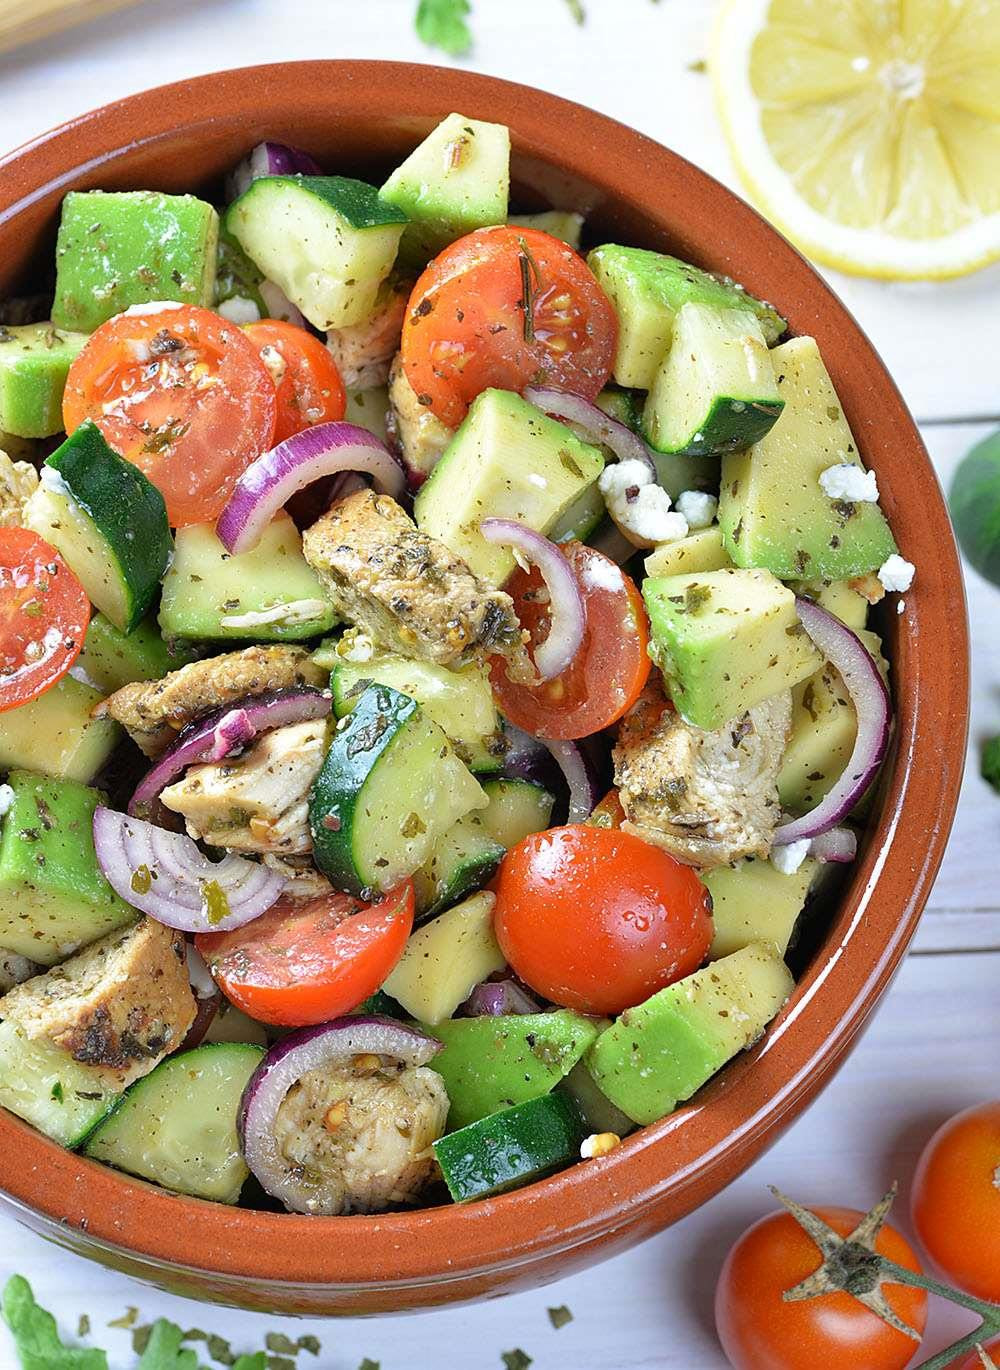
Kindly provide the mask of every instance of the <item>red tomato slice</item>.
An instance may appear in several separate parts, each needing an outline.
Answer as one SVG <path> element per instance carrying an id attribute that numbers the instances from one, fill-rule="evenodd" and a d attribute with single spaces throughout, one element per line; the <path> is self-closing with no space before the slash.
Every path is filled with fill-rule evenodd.
<path id="1" fill-rule="evenodd" d="M 272 446 L 277 410 L 276 387 L 256 348 L 241 329 L 205 308 L 167 305 L 150 313 L 120 314 L 97 329 L 70 368 L 62 406 L 66 432 L 71 433 L 87 418 L 93 419 L 115 451 L 139 467 L 164 495 L 171 526 L 213 521 L 222 510 L 239 476 L 251 462 Z"/>
<path id="2" fill-rule="evenodd" d="M 454 242 L 432 261 L 413 288 L 404 321 L 401 349 L 406 376 L 420 400 L 444 423 L 454 428 L 461 422 L 471 401 L 485 388 L 495 387 L 520 392 L 527 384 L 546 385 L 594 398 L 607 382 L 614 358 L 618 327 L 615 311 L 582 258 L 567 245 L 540 230 L 501 226 L 479 229 Z"/>
<path id="3" fill-rule="evenodd" d="M 639 838 L 613 829 L 577 824 L 530 835 L 510 850 L 501 864 L 496 885 L 495 930 L 500 947 L 512 968 L 525 983 L 553 1002 L 584 1013 L 615 1015 L 700 967 L 713 937 L 709 895 L 693 869 Z"/>
<path id="4" fill-rule="evenodd" d="M 413 924 L 414 890 L 409 880 L 386 895 L 380 902 L 369 906 L 344 893 L 335 892 L 306 901 L 283 898 L 264 914 L 242 928 L 228 932 L 197 934 L 195 942 L 226 996 L 241 1010 L 261 1022 L 284 1026 L 301 1026 L 324 1022 L 350 1011 L 379 988 L 400 958 Z"/>
<path id="5" fill-rule="evenodd" d="M 324 422 L 342 420 L 346 407 L 346 396 L 338 368 L 327 348 L 314 336 L 304 329 L 286 322 L 264 320 L 245 326 L 244 330 L 255 346 L 275 381 L 278 410 L 273 441 L 275 445 L 308 427 Z"/>
<path id="6" fill-rule="evenodd" d="M 584 639 L 576 658 L 563 673 L 539 685 L 520 685 L 508 679 L 503 658 L 490 659 L 491 683 L 501 711 L 516 725 L 537 736 L 565 739 L 584 738 L 614 723 L 626 713 L 641 693 L 652 667 L 647 653 L 648 621 L 640 593 L 631 578 L 606 556 L 577 541 L 562 545 L 582 591 L 586 620 Z M 549 630 L 548 605 L 537 597 L 542 584 L 539 572 L 516 569 L 503 588 L 512 596 L 521 625 L 529 630 L 533 642 L 543 641 Z"/>
<path id="7" fill-rule="evenodd" d="M 80 653 L 90 616 L 90 604 L 81 584 L 57 551 L 41 537 L 24 528 L 0 528 L 0 712 L 33 700 L 57 682 L 67 672 Z"/>

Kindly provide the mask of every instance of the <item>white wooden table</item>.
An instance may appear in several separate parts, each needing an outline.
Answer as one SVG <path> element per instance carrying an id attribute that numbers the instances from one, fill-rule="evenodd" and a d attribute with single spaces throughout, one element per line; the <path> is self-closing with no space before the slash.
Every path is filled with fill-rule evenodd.
<path id="1" fill-rule="evenodd" d="M 771 1206 L 764 1185 L 774 1182 L 802 1199 L 867 1205 L 897 1176 L 905 1192 L 916 1154 L 936 1123 L 961 1106 L 996 1094 L 995 1050 L 1000 1040 L 1000 895 L 996 879 L 1000 846 L 1000 801 L 978 777 L 974 747 L 952 844 L 913 950 L 871 1029 L 837 1079 L 776 1147 L 707 1208 L 629 1254 L 546 1289 L 487 1304 L 398 1319 L 286 1324 L 289 1332 L 314 1331 L 325 1345 L 316 1370 L 354 1370 L 364 1355 L 381 1361 L 384 1370 L 498 1370 L 501 1351 L 521 1345 L 541 1370 L 604 1366 L 611 1370 L 712 1370 L 723 1365 L 711 1325 L 714 1280 L 726 1248 L 744 1226 Z M 7 148 L 99 103 L 152 85 L 229 66 L 320 56 L 436 60 L 414 37 L 410 25 L 413 0 L 149 0 L 138 8 L 0 60 L 0 144 Z M 707 79 L 694 68 L 705 52 L 711 0 L 587 0 L 588 26 L 577 30 L 560 0 L 475 0 L 476 49 L 468 64 L 591 104 L 666 143 L 730 184 L 734 179 L 711 109 Z M 898 286 L 836 278 L 835 285 L 878 345 L 921 424 L 943 483 L 969 445 L 1000 422 L 1000 271 L 943 286 Z M 150 1290 L 63 1253 L 0 1218 L 0 1272 L 22 1270 L 69 1329 L 86 1310 L 118 1368 L 132 1365 L 126 1334 L 103 1327 L 132 1303 L 146 1320 L 162 1313 L 185 1325 L 207 1325 L 248 1350 L 282 1320 L 203 1307 Z M 1000 595 L 970 572 L 968 584 L 974 643 L 974 741 L 1000 729 Z M 935 1314 L 926 1348 L 945 1346 L 963 1325 L 946 1312 Z M 568 1304 L 575 1321 L 554 1332 L 544 1310 Z M 13 1365 L 0 1331 L 0 1368 Z"/>

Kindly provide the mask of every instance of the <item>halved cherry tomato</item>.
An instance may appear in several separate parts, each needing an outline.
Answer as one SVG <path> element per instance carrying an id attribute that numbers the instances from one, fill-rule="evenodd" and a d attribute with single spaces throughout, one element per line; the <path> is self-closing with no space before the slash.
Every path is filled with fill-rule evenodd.
<path id="1" fill-rule="evenodd" d="M 913 1185 L 912 1214 L 917 1236 L 932 1259 L 954 1284 L 982 1299 L 1000 1303 L 1000 1100 L 970 1108 L 947 1121 L 932 1137 L 920 1159 Z"/>
<path id="2" fill-rule="evenodd" d="M 414 890 L 409 880 L 388 893 L 380 902 L 369 906 L 344 893 L 335 892 L 306 901 L 283 898 L 264 914 L 240 929 L 222 933 L 198 934 L 195 942 L 224 993 L 238 1008 L 259 1021 L 286 1027 L 320 1023 L 350 1011 L 379 988 L 400 958 L 413 924 Z"/>
<path id="3" fill-rule="evenodd" d="M 584 639 L 576 658 L 562 674 L 538 685 L 521 685 L 507 678 L 504 658 L 492 658 L 490 665 L 492 686 L 502 713 L 516 725 L 537 736 L 571 739 L 586 737 L 614 723 L 626 713 L 641 693 L 652 666 L 647 652 L 648 622 L 642 599 L 633 581 L 609 558 L 582 543 L 572 542 L 563 545 L 582 593 L 586 620 Z M 549 631 L 548 605 L 538 594 L 543 585 L 539 572 L 516 570 L 503 587 L 512 596 L 521 625 L 529 631 L 533 642 L 541 642 Z"/>
<path id="4" fill-rule="evenodd" d="M 113 449 L 140 468 L 164 496 L 171 526 L 213 521 L 221 511 L 244 468 L 272 446 L 277 410 L 275 385 L 254 344 L 239 328 L 203 307 L 166 305 L 152 311 L 120 314 L 96 330 L 70 368 L 63 400 L 64 425 L 70 434 L 88 417 L 94 420 Z"/>
<path id="5" fill-rule="evenodd" d="M 501 226 L 479 229 L 455 241 L 433 260 L 414 286 L 405 315 L 401 348 L 406 376 L 421 402 L 448 426 L 458 426 L 475 396 L 488 387 L 519 391 L 528 385 L 548 385 L 594 398 L 605 385 L 613 365 L 618 329 L 616 313 L 582 258 L 559 240 L 537 229 Z"/>
<path id="6" fill-rule="evenodd" d="M 789 1212 L 775 1212 L 750 1227 L 731 1249 L 719 1277 L 715 1305 L 716 1325 L 725 1354 L 735 1370 L 814 1370 L 818 1367 L 901 1370 L 912 1360 L 917 1344 L 846 1293 L 836 1292 L 805 1301 L 784 1302 L 783 1294 L 817 1270 L 823 1260 L 816 1245 Z M 887 1284 L 882 1291 L 895 1314 L 922 1334 L 926 1321 L 926 1293 L 913 1287 Z M 902 1266 L 919 1272 L 920 1264 L 906 1239 L 892 1227 L 884 1226 L 877 1239 L 876 1251 Z M 865 1215 L 844 1208 L 818 1208 L 813 1211 L 841 1236 L 849 1235 Z"/>
<path id="7" fill-rule="evenodd" d="M 281 321 L 263 320 L 245 326 L 244 330 L 256 347 L 275 382 L 278 408 L 273 442 L 277 444 L 308 427 L 324 422 L 342 420 L 346 406 L 346 396 L 339 371 L 333 358 L 323 343 L 303 328 Z"/>
<path id="8" fill-rule="evenodd" d="M 90 603 L 82 586 L 55 548 L 33 532 L 22 528 L 0 528 L 0 712 L 33 700 L 57 682 L 67 672 L 80 653 L 90 616 Z"/>
<path id="9" fill-rule="evenodd" d="M 585 1013 L 613 1015 L 648 998 L 653 993 L 698 968 L 706 956 L 712 937 L 710 896 L 692 869 L 634 835 L 579 823 L 531 835 L 512 848 L 502 862 L 496 883 L 495 932 L 505 958 L 524 982 L 551 1001 Z"/>

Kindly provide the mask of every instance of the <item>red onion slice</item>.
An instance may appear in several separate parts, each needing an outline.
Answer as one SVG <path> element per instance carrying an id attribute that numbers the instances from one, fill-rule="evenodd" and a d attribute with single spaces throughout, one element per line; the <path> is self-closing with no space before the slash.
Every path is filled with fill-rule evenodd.
<path id="1" fill-rule="evenodd" d="M 824 863 L 850 863 L 855 859 L 857 852 L 857 835 L 852 829 L 844 827 L 834 827 L 812 839 L 809 849 L 809 856 Z"/>
<path id="2" fill-rule="evenodd" d="M 258 863 L 230 854 L 217 864 L 210 861 L 189 837 L 98 805 L 92 822 L 98 865 L 117 894 L 135 908 L 169 927 L 186 932 L 220 932 L 243 926 L 270 908 L 281 895 L 285 882 L 281 876 Z"/>
<path id="3" fill-rule="evenodd" d="M 569 787 L 569 803 L 566 821 L 571 824 L 582 822 L 588 818 L 602 797 L 602 788 L 585 752 L 577 742 L 558 739 L 541 739 L 562 771 Z"/>
<path id="4" fill-rule="evenodd" d="M 226 181 L 226 191 L 230 199 L 235 199 L 242 195 L 256 179 L 269 176 L 302 174 L 309 175 L 321 175 L 322 171 L 314 159 L 300 149 L 274 142 L 264 141 L 256 146 L 231 172 Z"/>
<path id="5" fill-rule="evenodd" d="M 274 1132 L 278 1110 L 290 1088 L 307 1072 L 328 1067 L 349 1069 L 355 1056 L 373 1054 L 414 1067 L 426 1065 L 441 1047 L 442 1043 L 392 1018 L 373 1016 L 351 1016 L 293 1032 L 272 1047 L 249 1080 L 242 1098 L 237 1125 L 244 1158 L 264 1190 L 294 1212 L 310 1213 L 315 1192 L 303 1182 L 302 1169 L 293 1165 L 280 1151 Z"/>
<path id="6" fill-rule="evenodd" d="M 645 463 L 654 482 L 658 480 L 657 470 L 652 455 L 640 436 L 619 421 L 614 419 L 583 396 L 550 388 L 530 387 L 523 391 L 523 398 L 552 417 L 575 425 L 591 443 L 609 448 L 619 460 L 636 460 Z"/>
<path id="7" fill-rule="evenodd" d="M 372 477 L 377 491 L 399 498 L 405 488 L 405 475 L 399 462 L 382 442 L 364 428 L 342 421 L 314 425 L 289 438 L 253 462 L 242 474 L 218 520 L 216 532 L 228 552 L 235 555 L 253 549 L 274 516 L 294 494 L 316 481 L 346 471 L 365 473 Z"/>
<path id="8" fill-rule="evenodd" d="M 532 1014 L 542 1011 L 542 1004 L 530 995 L 515 979 L 509 978 L 497 981 L 484 981 L 474 988 L 464 1006 L 463 1013 L 468 1016 L 498 1016 Z"/>
<path id="9" fill-rule="evenodd" d="M 142 780 L 130 800 L 128 811 L 131 816 L 149 817 L 160 793 L 189 765 L 209 761 L 217 762 L 232 754 L 263 731 L 323 717 L 331 712 L 332 700 L 329 692 L 303 687 L 268 692 L 216 710 L 191 724 L 180 733 L 177 739 L 157 760 Z"/>
<path id="10" fill-rule="evenodd" d="M 854 632 L 833 615 L 809 599 L 797 597 L 797 611 L 801 623 L 821 653 L 841 674 L 855 709 L 858 722 L 855 744 L 845 769 L 835 785 L 813 810 L 778 827 L 774 837 L 774 845 L 785 845 L 804 838 L 817 838 L 836 826 L 848 815 L 870 785 L 886 754 L 891 729 L 891 704 L 888 690 L 874 659 Z"/>
<path id="11" fill-rule="evenodd" d="M 558 546 L 534 530 L 514 520 L 487 518 L 480 523 L 480 532 L 488 542 L 513 548 L 539 569 L 549 595 L 550 627 L 546 638 L 533 649 L 534 663 L 541 681 L 549 680 L 565 671 L 572 663 L 582 644 L 586 623 L 582 594 L 570 563 Z"/>

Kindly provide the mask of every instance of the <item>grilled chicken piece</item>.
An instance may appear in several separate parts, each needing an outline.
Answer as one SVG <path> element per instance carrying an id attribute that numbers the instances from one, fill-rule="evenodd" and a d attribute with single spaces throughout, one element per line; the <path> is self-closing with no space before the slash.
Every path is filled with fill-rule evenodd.
<path id="1" fill-rule="evenodd" d="M 308 855 L 281 855 L 271 852 L 264 852 L 261 858 L 262 863 L 282 876 L 286 882 L 281 898 L 306 901 L 326 896 L 333 892 L 333 886 L 317 869 Z"/>
<path id="2" fill-rule="evenodd" d="M 727 864 L 748 856 L 767 858 L 780 813 L 776 782 L 791 723 L 791 692 L 778 693 L 715 731 L 703 731 L 684 721 L 666 701 L 658 684 L 649 684 L 622 723 L 614 753 L 615 777 L 627 819 L 622 828 L 668 851 L 681 861 L 704 868 Z"/>
<path id="3" fill-rule="evenodd" d="M 39 484 L 39 476 L 34 466 L 28 462 L 12 460 L 5 451 L 0 450 L 0 527 L 12 527 L 23 526 L 24 506 Z"/>
<path id="4" fill-rule="evenodd" d="M 438 1172 L 431 1145 L 443 1134 L 450 1103 L 441 1077 L 426 1067 L 405 1067 L 378 1057 L 369 1058 L 356 1057 L 353 1070 L 319 1069 L 308 1072 L 293 1085 L 277 1110 L 274 1133 L 279 1151 L 291 1166 L 315 1178 L 315 1196 L 309 1202 L 309 1211 L 321 1215 L 374 1212 L 393 1205 L 411 1203 Z"/>
<path id="5" fill-rule="evenodd" d="M 485 652 L 527 657 L 512 600 L 505 593 L 483 584 L 445 545 L 423 534 L 393 499 L 364 489 L 339 501 L 303 535 L 303 551 L 342 616 L 362 628 L 378 644 L 409 657 L 451 667 L 461 666 Z"/>
<path id="6" fill-rule="evenodd" d="M 410 384 L 402 365 L 401 355 L 396 355 L 389 373 L 389 411 L 387 427 L 413 479 L 420 483 L 428 476 L 454 435 L 454 431 L 439 420 L 428 406 L 422 403 Z"/>
<path id="7" fill-rule="evenodd" d="M 189 980 L 183 935 L 147 917 L 95 942 L 61 964 L 9 991 L 0 1001 L 0 1018 L 12 1018 L 28 1039 L 43 1038 L 69 1052 L 77 1062 L 93 1068 L 104 1086 L 120 1090 L 150 1071 L 166 1055 L 178 1047 L 196 1017 L 196 1004 Z"/>
<path id="8" fill-rule="evenodd" d="M 364 390 L 386 384 L 392 361 L 399 347 L 406 307 L 413 281 L 390 279 L 381 286 L 373 314 L 362 323 L 328 331 L 326 337 L 327 346 L 337 365 L 345 388 Z"/>
<path id="9" fill-rule="evenodd" d="M 158 757 L 188 723 L 217 707 L 272 690 L 306 685 L 323 687 L 329 682 L 326 674 L 311 661 L 307 651 L 297 646 L 256 646 L 188 664 L 157 681 L 128 683 L 96 708 L 96 716 L 107 714 L 123 725 L 146 756 Z"/>
<path id="10" fill-rule="evenodd" d="M 327 747 L 327 729 L 325 719 L 280 727 L 262 735 L 239 758 L 190 766 L 181 780 L 166 788 L 161 795 L 162 804 L 183 816 L 189 836 L 235 852 L 298 854 L 313 850 L 308 821 L 308 795 L 321 768 Z"/>

